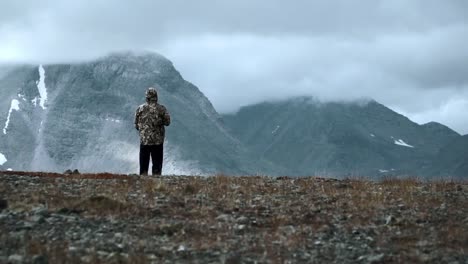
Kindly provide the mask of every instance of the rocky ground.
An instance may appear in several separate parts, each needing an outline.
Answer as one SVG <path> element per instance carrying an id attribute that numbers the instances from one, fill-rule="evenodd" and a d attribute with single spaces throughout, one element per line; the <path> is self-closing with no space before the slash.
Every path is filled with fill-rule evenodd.
<path id="1" fill-rule="evenodd" d="M 15 172 L 0 172 L 0 263 L 231 263 L 468 263 L 468 182 L 440 181 L 422 182 L 415 179 L 370 181 L 362 179 L 337 180 L 320 178 L 227 177 L 223 176 L 205 177 L 164 176 L 158 178 L 103 174 L 95 175 L 73 174 L 69 175 Z"/>

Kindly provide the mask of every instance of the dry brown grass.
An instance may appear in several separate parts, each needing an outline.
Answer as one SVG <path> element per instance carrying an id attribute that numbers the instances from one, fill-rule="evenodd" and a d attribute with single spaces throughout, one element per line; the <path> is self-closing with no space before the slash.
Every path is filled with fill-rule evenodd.
<path id="1" fill-rule="evenodd" d="M 225 175 L 210 177 L 136 177 L 123 175 L 95 174 L 67 175 L 40 173 L 7 172 L 6 175 L 38 175 L 40 184 L 34 193 L 21 188 L 13 191 L 0 184 L 0 190 L 5 193 L 10 201 L 12 210 L 30 211 L 36 205 L 46 205 L 49 211 L 71 210 L 81 217 L 117 219 L 124 221 L 140 221 L 146 224 L 139 228 L 141 233 L 153 237 L 166 237 L 174 247 L 183 244 L 197 252 L 220 250 L 235 251 L 247 244 L 248 253 L 263 255 L 274 262 L 288 259 L 291 249 L 304 250 L 320 236 L 335 236 L 352 241 L 355 232 L 370 232 L 365 235 L 372 238 L 365 243 L 394 253 L 405 249 L 418 250 L 422 240 L 427 240 L 437 248 L 465 254 L 468 250 L 468 230 L 463 221 L 467 216 L 468 203 L 466 199 L 467 183 L 460 181 L 426 181 L 416 178 L 385 178 L 379 181 L 372 181 L 362 178 L 351 178 L 338 180 L 315 177 L 294 178 L 282 177 L 229 177 Z M 47 254 L 50 260 L 78 263 L 80 259 L 73 256 L 67 251 L 71 241 L 47 243 L 31 236 L 26 248 L 29 255 Z M 137 242 L 124 262 L 147 263 L 148 259 L 142 253 L 146 248 L 144 242 Z M 95 252 L 89 255 L 93 263 L 105 262 Z M 414 260 L 412 256 L 391 259 L 404 262 Z M 320 246 L 312 244 L 312 249 Z"/>

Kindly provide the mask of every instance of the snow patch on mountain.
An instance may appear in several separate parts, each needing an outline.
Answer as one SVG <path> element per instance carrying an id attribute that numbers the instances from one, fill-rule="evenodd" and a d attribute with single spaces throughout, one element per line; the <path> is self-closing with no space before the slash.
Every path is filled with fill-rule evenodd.
<path id="1" fill-rule="evenodd" d="M 45 71 L 42 65 L 40 65 L 38 69 L 40 77 L 38 81 L 36 82 L 40 97 L 39 101 L 39 105 L 40 105 L 42 109 L 46 109 L 45 104 L 47 100 L 47 90 L 45 84 Z M 32 102 L 36 105 L 37 102 L 37 98 L 33 100 L 35 102 Z"/>
<path id="2" fill-rule="evenodd" d="M 34 106 L 35 108 L 37 105 L 38 100 L 39 102 L 39 98 L 35 97 L 37 98 L 35 98 L 32 100 L 31 101 L 31 102 Z"/>
<path id="3" fill-rule="evenodd" d="M 6 163 L 7 161 L 6 156 L 5 158 L 4 154 L 0 153 L 0 166 Z"/>
<path id="4" fill-rule="evenodd" d="M 406 147 L 413 148 L 415 147 L 413 146 L 408 144 L 401 139 L 397 139 L 399 140 L 395 140 L 394 143 L 394 144 Z"/>
<path id="5" fill-rule="evenodd" d="M 276 127 L 271 133 L 274 134 L 277 132 L 280 127 L 278 124 Z"/>
<path id="6" fill-rule="evenodd" d="M 116 123 L 121 123 L 121 120 L 117 119 L 109 118 L 107 118 L 104 120 Z"/>
<path id="7" fill-rule="evenodd" d="M 10 121 L 11 114 L 13 110 L 18 111 L 20 110 L 19 103 L 19 101 L 15 99 L 14 98 L 11 102 L 11 105 L 8 114 L 7 119 L 5 123 L 5 125 L 3 129 L 3 134 L 7 135 L 7 129 L 9 125 Z"/>
<path id="8" fill-rule="evenodd" d="M 393 168 L 391 169 L 380 169 L 378 170 L 381 174 L 382 173 L 394 172 L 396 170 Z"/>

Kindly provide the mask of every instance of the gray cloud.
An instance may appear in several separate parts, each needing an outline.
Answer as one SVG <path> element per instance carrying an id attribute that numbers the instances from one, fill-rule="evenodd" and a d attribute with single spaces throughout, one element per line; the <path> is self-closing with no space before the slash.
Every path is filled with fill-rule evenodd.
<path id="1" fill-rule="evenodd" d="M 465 115 L 468 110 L 468 40 L 468 2 L 461 0 L 438 1 L 374 0 L 355 2 L 343 0 L 327 1 L 296 1 L 289 3 L 280 0 L 160 1 L 140 0 L 132 1 L 1 1 L 0 6 L 0 63 L 19 62 L 45 63 L 84 60 L 122 49 L 147 49 L 156 51 L 170 58 L 186 79 L 196 84 L 210 99 L 220 112 L 235 111 L 241 106 L 265 100 L 273 100 L 302 95 L 312 95 L 324 100 L 351 100 L 367 97 L 373 98 L 421 123 L 433 120 L 446 124 L 462 133 L 468 133 L 468 120 Z"/>

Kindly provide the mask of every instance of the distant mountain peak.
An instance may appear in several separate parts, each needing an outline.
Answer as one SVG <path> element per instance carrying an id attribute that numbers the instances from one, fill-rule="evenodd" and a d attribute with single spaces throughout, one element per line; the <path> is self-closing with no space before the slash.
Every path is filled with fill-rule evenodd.
<path id="1" fill-rule="evenodd" d="M 107 65 L 111 65 L 115 68 L 120 66 L 121 67 L 139 69 L 143 71 L 148 71 L 148 69 L 155 69 L 164 68 L 176 71 L 171 61 L 163 56 L 155 52 L 147 51 L 121 51 L 117 52 L 114 52 L 102 57 L 96 59 L 89 62 L 90 63 Z"/>
<path id="2" fill-rule="evenodd" d="M 364 107 L 367 106 L 372 105 L 388 109 L 387 107 L 373 99 L 369 98 L 362 98 L 354 100 L 345 101 L 339 100 L 322 100 L 317 97 L 309 95 L 304 95 L 298 96 L 289 97 L 281 99 L 275 99 L 264 101 L 257 104 L 278 105 L 299 105 L 303 104 L 305 105 L 309 104 L 311 105 L 322 106 L 331 104 L 346 105 L 355 105 Z M 253 105 L 246 105 L 247 108 Z"/>
<path id="3" fill-rule="evenodd" d="M 125 61 L 132 60 L 139 60 L 152 59 L 161 60 L 165 60 L 169 60 L 157 52 L 149 51 L 137 51 L 126 50 L 122 51 L 118 51 L 109 53 L 109 54 L 104 56 L 97 60 L 121 60 Z"/>
<path id="4" fill-rule="evenodd" d="M 243 107 L 237 114 L 223 115 L 224 121 L 231 132 L 245 144 L 250 146 L 260 156 L 286 168 L 293 175 L 313 175 L 319 173 L 330 175 L 381 175 L 385 173 L 420 175 L 437 154 L 440 149 L 459 136 L 445 126 L 435 123 L 425 126 L 418 125 L 406 117 L 371 99 L 343 102 L 323 102 L 313 97 L 304 96 Z"/>
<path id="5" fill-rule="evenodd" d="M 63 171 L 68 168 L 77 168 L 81 171 L 106 171 L 122 173 L 137 171 L 138 161 L 138 134 L 133 125 L 134 112 L 137 106 L 144 102 L 144 93 L 148 87 L 159 85 L 159 101 L 165 105 L 171 114 L 173 122 L 167 130 L 167 143 L 165 147 L 165 173 L 210 174 L 221 172 L 232 174 L 245 174 L 255 170 L 259 163 L 248 151 L 226 132 L 219 122 L 219 116 L 209 101 L 197 87 L 184 80 L 169 60 L 157 53 L 145 51 L 121 51 L 88 61 L 67 64 L 29 65 L 14 68 L 11 72 L 0 74 L 0 124 L 5 124 L 12 103 L 21 102 L 20 112 L 15 105 L 11 114 L 7 134 L 0 133 L 0 151 L 7 159 L 0 169 Z M 47 87 L 47 108 L 37 107 L 30 101 L 40 94 L 42 85 Z"/>
<path id="6" fill-rule="evenodd" d="M 447 126 L 437 122 L 433 121 L 421 125 L 423 127 L 431 131 L 435 132 L 440 131 L 438 132 L 457 134 L 455 135 L 460 135 L 459 133 L 453 130 Z"/>

